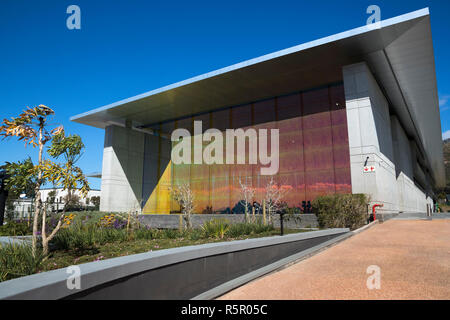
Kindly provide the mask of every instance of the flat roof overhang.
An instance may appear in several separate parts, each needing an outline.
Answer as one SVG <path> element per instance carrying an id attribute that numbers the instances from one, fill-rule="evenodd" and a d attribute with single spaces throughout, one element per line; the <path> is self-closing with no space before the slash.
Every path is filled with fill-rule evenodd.
<path id="1" fill-rule="evenodd" d="M 427 8 L 382 21 L 374 25 L 364 26 L 269 54 L 185 80 L 120 101 L 71 117 L 72 121 L 100 128 L 113 124 L 124 125 L 127 121 L 132 123 L 133 127 L 144 127 L 157 123 L 276 96 L 316 87 L 329 83 L 342 81 L 342 67 L 349 64 L 365 61 L 391 104 L 391 109 L 398 117 L 410 139 L 415 141 L 422 154 L 424 162 L 436 186 L 445 186 L 445 176 L 437 87 L 429 10 Z"/>

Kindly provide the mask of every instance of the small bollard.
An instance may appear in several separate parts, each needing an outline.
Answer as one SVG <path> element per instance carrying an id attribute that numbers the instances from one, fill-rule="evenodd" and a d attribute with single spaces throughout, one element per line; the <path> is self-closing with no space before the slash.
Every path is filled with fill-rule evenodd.
<path id="1" fill-rule="evenodd" d="M 280 236 L 283 236 L 284 234 L 284 222 L 283 217 L 286 212 L 284 211 L 286 210 L 280 210 L 277 212 L 280 216 Z"/>

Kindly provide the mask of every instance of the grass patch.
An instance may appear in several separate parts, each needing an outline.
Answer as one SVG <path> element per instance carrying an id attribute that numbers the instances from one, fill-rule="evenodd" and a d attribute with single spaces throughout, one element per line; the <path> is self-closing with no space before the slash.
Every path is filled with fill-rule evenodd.
<path id="1" fill-rule="evenodd" d="M 36 257 L 33 257 L 32 250 L 30 245 L 7 243 L 9 244 L 0 244 L 0 282 L 23 276 L 30 275 L 38 272 L 42 264 L 44 256 L 42 254 L 40 248 L 38 251 Z"/>

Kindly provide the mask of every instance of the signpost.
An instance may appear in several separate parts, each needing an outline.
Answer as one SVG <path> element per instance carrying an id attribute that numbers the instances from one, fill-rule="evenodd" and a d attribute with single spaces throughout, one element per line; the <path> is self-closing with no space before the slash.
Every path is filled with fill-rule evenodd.
<path id="1" fill-rule="evenodd" d="M 283 236 L 284 234 L 284 226 L 283 217 L 286 212 L 285 208 L 280 210 L 279 209 L 277 213 L 280 215 L 280 235 Z"/>

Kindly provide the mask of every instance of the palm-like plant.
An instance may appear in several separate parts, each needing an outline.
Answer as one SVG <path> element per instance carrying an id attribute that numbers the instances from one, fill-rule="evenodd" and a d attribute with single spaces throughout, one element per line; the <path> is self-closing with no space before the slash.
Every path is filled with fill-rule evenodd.
<path id="1" fill-rule="evenodd" d="M 43 163 L 43 153 L 45 144 L 52 139 L 53 135 L 60 133 L 63 129 L 62 126 L 49 130 L 47 129 L 49 116 L 54 115 L 54 111 L 50 108 L 44 105 L 40 105 L 33 108 L 27 107 L 17 118 L 4 119 L 0 127 L 0 135 L 4 138 L 17 137 L 19 141 L 24 141 L 25 145 L 31 145 L 39 148 L 38 157 L 37 175 L 37 178 L 35 188 L 35 209 L 33 223 L 32 248 L 33 256 L 36 256 L 37 239 L 39 215 L 42 210 L 42 203 L 39 191 L 43 180 L 43 174 L 40 167 Z"/>
<path id="2" fill-rule="evenodd" d="M 63 220 L 69 201 L 66 203 L 57 225 L 49 235 L 46 234 L 46 214 L 42 209 L 42 203 L 40 195 L 40 188 L 45 180 L 52 182 L 54 186 L 60 186 L 64 189 L 69 191 L 69 199 L 72 190 L 79 188 L 82 196 L 85 197 L 89 190 L 89 184 L 81 169 L 74 165 L 79 158 L 84 147 L 80 137 L 76 135 L 66 136 L 62 126 L 48 130 L 48 120 L 49 116 L 54 114 L 54 111 L 48 107 L 40 104 L 37 108 L 28 108 L 17 117 L 10 120 L 4 119 L 0 128 L 0 136 L 6 137 L 18 137 L 19 141 L 25 141 L 25 145 L 31 145 L 39 148 L 38 160 L 38 164 L 31 169 L 37 177 L 35 185 L 35 209 L 33 223 L 32 250 L 34 258 L 37 252 L 37 240 L 39 216 L 42 213 L 42 231 L 41 231 L 43 251 L 44 256 L 48 254 L 48 243 L 55 235 L 64 223 Z M 57 159 L 62 155 L 66 163 L 60 164 L 43 158 L 44 145 L 51 140 L 52 144 L 48 152 L 53 157 Z"/>

